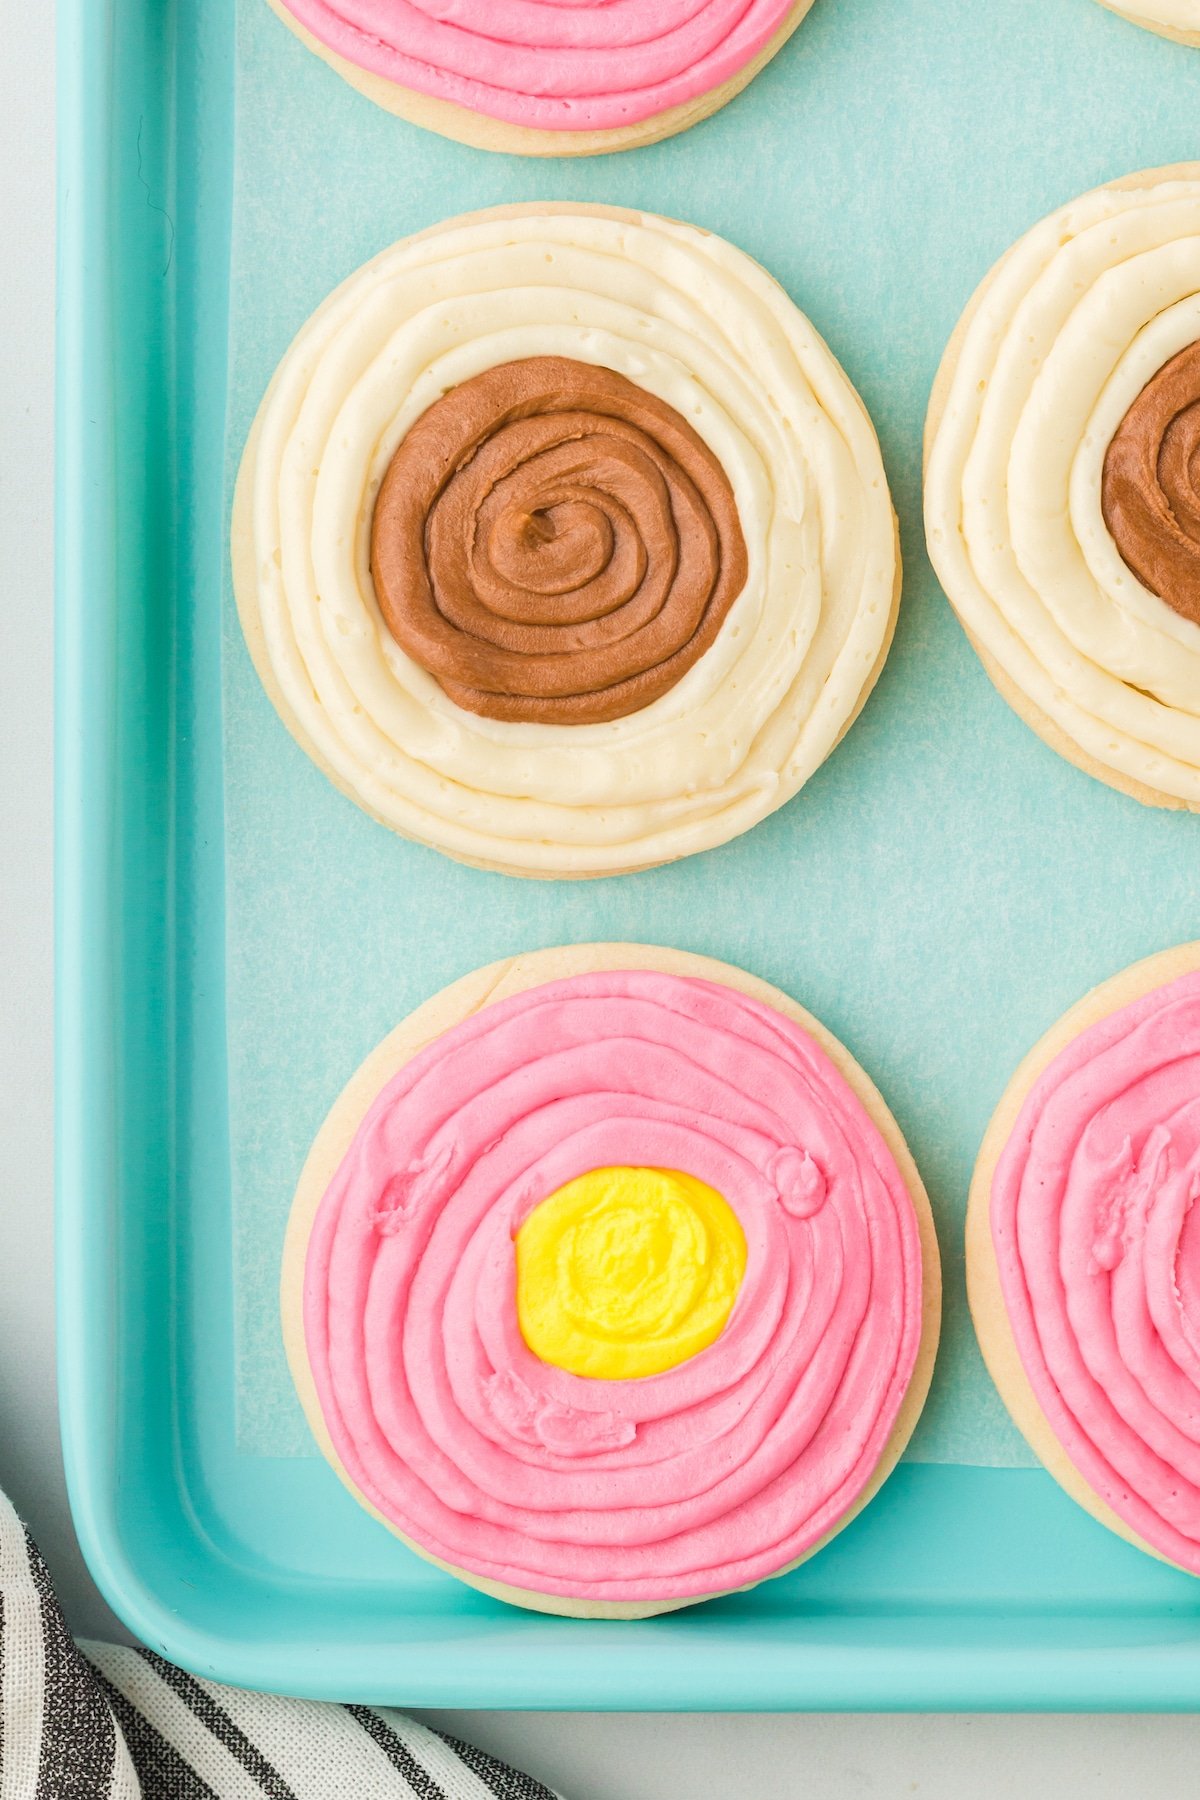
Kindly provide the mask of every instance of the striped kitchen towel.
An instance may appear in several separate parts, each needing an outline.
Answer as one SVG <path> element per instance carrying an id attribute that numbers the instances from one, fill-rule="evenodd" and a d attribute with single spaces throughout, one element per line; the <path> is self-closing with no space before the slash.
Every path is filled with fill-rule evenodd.
<path id="1" fill-rule="evenodd" d="M 427 1728 L 389 1709 L 299 1701 L 247 1692 L 192 1677 L 147 1650 L 72 1641 L 39 1550 L 0 1491 L 0 1800 L 260 1800 L 517 1800 L 559 1800 L 552 1790 L 481 1751 Z"/>

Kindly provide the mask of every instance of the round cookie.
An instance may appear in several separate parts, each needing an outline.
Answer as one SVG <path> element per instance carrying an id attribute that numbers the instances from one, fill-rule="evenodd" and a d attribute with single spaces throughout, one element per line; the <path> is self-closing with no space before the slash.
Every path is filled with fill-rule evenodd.
<path id="1" fill-rule="evenodd" d="M 896 528 L 877 440 L 861 402 L 825 345 L 775 282 L 738 249 L 689 225 L 613 208 L 551 204 L 509 206 L 451 221 L 397 244 L 352 275 L 306 323 L 279 365 L 248 437 L 234 498 L 233 583 L 248 647 L 267 692 L 293 736 L 335 784 L 382 824 L 465 862 L 513 874 L 567 878 L 630 872 L 716 846 L 750 828 L 794 795 L 850 728 L 882 667 L 893 631 L 901 581 Z"/>
<path id="2" fill-rule="evenodd" d="M 1193 46 L 1200 46 L 1200 0 L 1155 0 L 1150 4 L 1135 6 L 1120 6 L 1112 4 L 1112 0 L 1099 0 L 1106 8 L 1129 22 L 1176 42 Z"/>
<path id="3" fill-rule="evenodd" d="M 1026 1056 L 1011 1080 L 984 1136 L 972 1183 L 965 1231 L 970 1310 L 986 1365 L 1014 1421 L 1058 1485 L 1100 1522 L 1136 1546 L 1190 1573 L 1200 1574 L 1200 1237 L 1188 1223 L 1200 1176 L 1200 947 L 1200 942 L 1172 949 L 1133 965 L 1091 992 L 1064 1015 Z"/>
<path id="4" fill-rule="evenodd" d="M 950 341 L 933 387 L 926 429 L 925 513 L 928 550 L 944 588 L 984 666 L 1006 700 L 1048 744 L 1076 766 L 1148 805 L 1200 810 L 1200 621 L 1184 559 L 1200 554 L 1200 464 L 1188 449 L 1200 422 L 1200 358 L 1175 360 L 1200 339 L 1200 163 L 1135 174 L 1087 194 L 1042 221 L 1003 256 L 976 291 Z M 1153 406 L 1155 381 L 1172 406 Z"/>
<path id="5" fill-rule="evenodd" d="M 857 1515 L 889 1474 L 916 1424 L 931 1378 L 940 1318 L 940 1263 L 929 1203 L 898 1126 L 850 1053 L 787 996 L 735 968 L 684 952 L 615 943 L 534 952 L 474 972 L 418 1008 L 360 1067 L 326 1118 L 301 1175 L 288 1228 L 281 1285 L 284 1340 L 299 1394 L 318 1443 L 352 1494 L 417 1552 L 481 1590 L 535 1610 L 589 1617 L 640 1618 L 744 1587 L 803 1562 Z M 521 1334 L 532 1322 L 543 1356 L 533 1356 Z"/>
<path id="6" fill-rule="evenodd" d="M 380 107 L 408 121 L 478 149 L 528 156 L 587 156 L 631 149 L 659 142 L 709 117 L 739 93 L 779 51 L 807 14 L 814 0 L 699 0 L 623 0 L 607 7 L 546 7 L 517 3 L 498 11 L 494 0 L 474 0 L 487 31 L 473 31 L 462 17 L 436 19 L 419 0 L 402 0 L 384 29 L 376 0 L 269 0 L 272 9 L 298 38 L 348 83 Z"/>

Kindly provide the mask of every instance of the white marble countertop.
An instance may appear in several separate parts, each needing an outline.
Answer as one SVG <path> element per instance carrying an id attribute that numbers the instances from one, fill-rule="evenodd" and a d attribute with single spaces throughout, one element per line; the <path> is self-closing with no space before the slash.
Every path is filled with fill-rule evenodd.
<path id="1" fill-rule="evenodd" d="M 0 87 L 0 577 L 0 1149 L 0 1480 L 39 1538 L 75 1629 L 97 1636 L 120 1631 L 87 1576 L 75 1542 L 63 1487 L 55 1399 L 52 1273 L 52 868 L 51 864 L 53 155 L 53 16 L 49 6 L 8 7 Z M 553 1715 L 455 1712 L 438 1721 L 522 1764 L 573 1800 L 705 1800 L 708 1796 L 848 1800 L 850 1796 L 919 1796 L 927 1800 L 1060 1794 L 1099 1800 L 1180 1800 L 1197 1794 L 1200 1718 L 1141 1717 Z"/>

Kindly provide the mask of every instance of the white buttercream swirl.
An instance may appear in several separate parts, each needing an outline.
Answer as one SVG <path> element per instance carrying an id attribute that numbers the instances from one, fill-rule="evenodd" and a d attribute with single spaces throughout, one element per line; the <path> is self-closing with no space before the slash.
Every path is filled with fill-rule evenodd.
<path id="1" fill-rule="evenodd" d="M 987 283 L 965 329 L 941 416 L 930 444 L 926 484 L 926 524 L 930 553 L 948 596 L 980 649 L 1084 755 L 1118 777 L 1185 804 L 1200 805 L 1200 628 L 1146 588 L 1123 562 L 1101 512 L 1101 473 L 1106 450 L 1125 413 L 1152 376 L 1180 350 L 1200 339 L 1200 179 L 1146 177 L 1146 185 L 1097 189 L 1048 217 L 1017 243 Z"/>
<path id="2" fill-rule="evenodd" d="M 725 241 L 678 222 L 606 209 L 531 206 L 482 213 L 400 242 L 355 272 L 310 318 L 283 358 L 263 404 L 242 469 L 234 570 L 243 616 L 262 622 L 262 659 L 292 729 L 325 770 L 384 824 L 452 855 L 526 874 L 602 874 L 651 865 L 713 846 L 752 826 L 793 795 L 833 748 L 869 688 L 888 638 L 896 575 L 894 521 L 877 441 L 860 401 L 828 349 L 772 278 Z M 395 643 L 380 616 L 369 569 L 370 522 L 378 487 L 402 435 L 440 394 L 499 362 L 553 354 L 610 367 L 674 406 L 714 450 L 731 482 L 748 551 L 749 575 L 714 644 L 670 691 L 637 713 L 604 724 L 564 726 L 499 721 L 464 713 Z"/>

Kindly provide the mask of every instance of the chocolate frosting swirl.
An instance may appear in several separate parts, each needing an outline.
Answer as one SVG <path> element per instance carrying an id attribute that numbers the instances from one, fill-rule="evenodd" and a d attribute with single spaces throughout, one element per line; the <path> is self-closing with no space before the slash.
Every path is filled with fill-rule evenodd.
<path id="1" fill-rule="evenodd" d="M 1130 407 L 1106 451 L 1102 482 L 1102 514 L 1124 562 L 1144 584 L 1182 616 L 1200 624 L 1200 345 L 1199 341 L 1180 352 L 1161 368 Z"/>
<path id="2" fill-rule="evenodd" d="M 612 370 L 549 355 L 498 365 L 456 387 L 428 408 L 403 438 L 382 481 L 372 526 L 372 572 L 380 609 L 395 639 L 459 706 L 497 719 L 562 724 L 603 722 L 634 713 L 668 691 L 708 648 L 747 578 L 747 555 L 731 484 L 715 455 L 675 409 Z"/>

